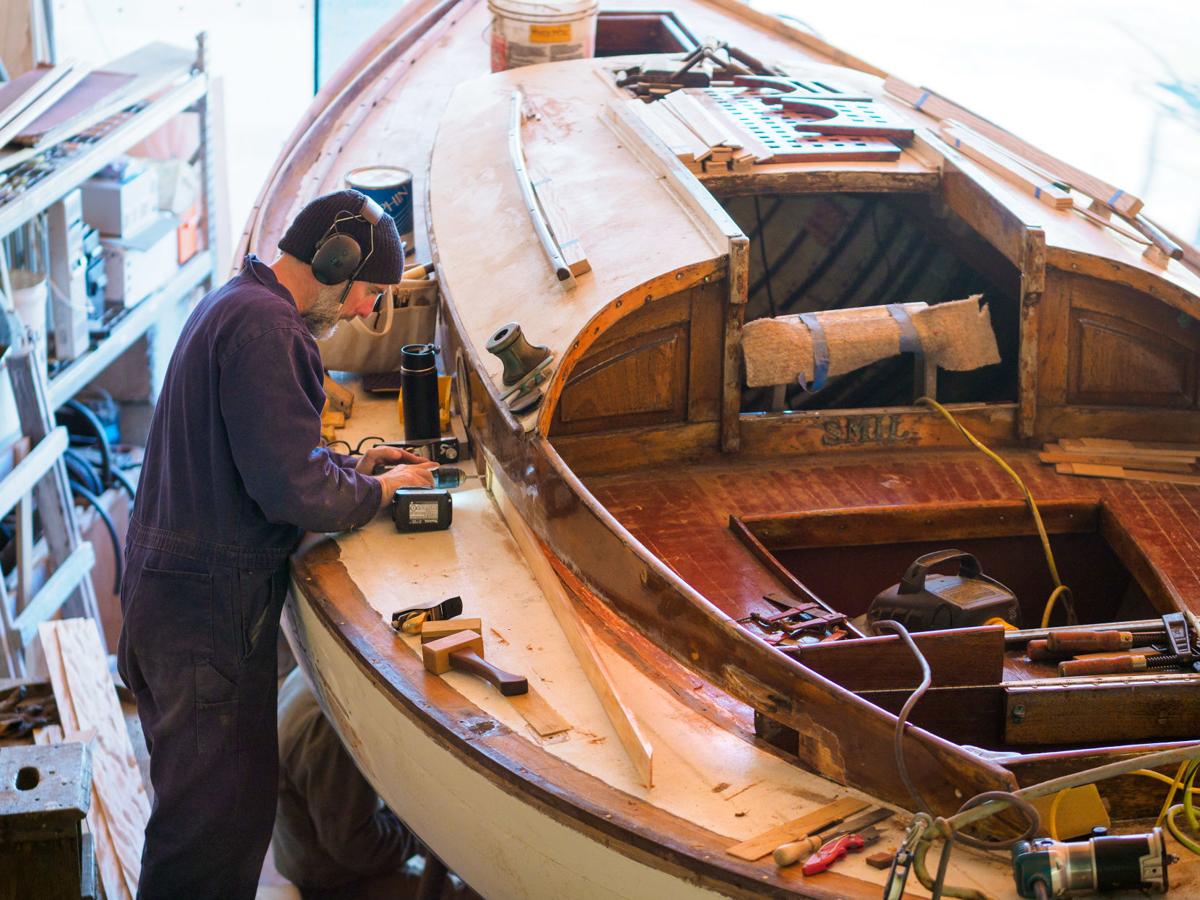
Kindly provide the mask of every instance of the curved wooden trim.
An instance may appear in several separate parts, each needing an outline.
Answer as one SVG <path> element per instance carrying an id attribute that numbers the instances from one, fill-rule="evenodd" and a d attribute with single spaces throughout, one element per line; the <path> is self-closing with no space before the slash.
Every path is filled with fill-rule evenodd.
<path id="1" fill-rule="evenodd" d="M 634 287 L 614 299 L 592 316 L 557 364 L 555 372 L 545 390 L 545 396 L 538 419 L 538 431 L 544 435 L 549 434 L 555 412 L 564 387 L 581 359 L 604 332 L 613 327 L 618 321 L 650 304 L 701 284 L 721 279 L 725 273 L 725 257 L 719 257 L 703 263 L 693 264 L 661 275 Z M 484 380 L 492 381 L 483 374 Z"/>
<path id="2" fill-rule="evenodd" d="M 375 80 L 439 23 L 453 24 L 452 12 L 465 12 L 481 0 L 425 0 L 405 7 L 380 28 L 371 39 L 342 66 L 316 96 L 286 143 L 255 201 L 232 262 L 235 267 L 245 254 L 257 250 L 269 218 L 277 218 L 290 210 L 271 206 L 270 202 L 278 197 L 286 197 L 289 204 L 301 195 L 299 187 L 284 191 L 284 179 L 297 182 L 306 177 L 325 144 L 336 131 L 335 125 L 366 91 L 380 89 Z M 356 111 L 362 116 L 371 107 L 367 104 Z M 397 34 L 397 30 L 406 26 L 405 30 Z"/>
<path id="3" fill-rule="evenodd" d="M 735 841 L 709 831 L 618 790 L 556 758 L 491 718 L 440 678 L 426 673 L 416 655 L 395 650 L 390 632 L 350 578 L 333 538 L 321 537 L 309 541 L 292 559 L 294 593 L 290 602 L 306 602 L 361 672 L 379 688 L 400 714 L 410 719 L 434 742 L 449 749 L 463 763 L 552 818 L 639 862 L 650 864 L 698 886 L 735 896 L 757 897 L 767 893 L 834 900 L 839 897 L 875 898 L 879 887 L 848 876 L 822 877 L 820 882 L 805 881 L 793 870 L 778 870 L 768 862 L 748 863 L 723 853 Z"/>
<path id="4" fill-rule="evenodd" d="M 1184 288 L 1158 273 L 1151 272 L 1139 267 L 1127 265 L 1108 258 L 1052 246 L 1046 246 L 1046 265 L 1069 275 L 1083 275 L 1126 286 L 1142 292 L 1163 302 L 1195 319 L 1200 319 L 1200 299 Z"/>
<path id="5" fill-rule="evenodd" d="M 587 517 L 548 512 L 530 501 L 529 491 L 512 495 L 529 522 L 590 590 L 606 599 L 632 626 L 679 661 L 751 707 L 799 731 L 808 741 L 808 749 L 802 741 L 801 759 L 819 774 L 906 806 L 909 802 L 889 754 L 866 756 L 858 742 L 889 747 L 895 727 L 895 716 L 823 677 L 786 654 L 751 635 L 689 585 L 628 532 L 579 480 L 545 438 L 532 438 L 536 452 L 587 513 Z M 1015 782 L 1008 771 L 918 727 L 911 725 L 906 734 L 907 763 L 930 803 L 942 809 L 959 808 L 963 791 L 1012 790 Z M 627 558 L 594 571 L 581 566 L 581 547 L 594 552 L 606 542 L 617 541 Z"/>

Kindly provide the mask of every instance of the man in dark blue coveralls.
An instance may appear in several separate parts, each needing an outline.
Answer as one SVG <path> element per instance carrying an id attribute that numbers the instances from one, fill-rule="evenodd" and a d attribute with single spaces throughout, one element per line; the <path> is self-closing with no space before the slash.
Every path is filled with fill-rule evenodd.
<path id="1" fill-rule="evenodd" d="M 430 462 L 392 448 L 376 448 L 358 460 L 320 447 L 323 372 L 316 341 L 342 320 L 366 314 L 385 287 L 401 280 L 404 250 L 393 221 L 357 192 L 343 191 L 318 198 L 303 209 L 279 242 L 280 258 L 271 265 L 248 255 L 239 274 L 204 298 L 188 319 L 172 357 L 151 426 L 128 544 L 122 598 L 125 619 L 119 647 L 119 669 L 135 696 L 149 751 L 154 804 L 146 830 L 139 898 L 253 898 L 272 830 L 278 783 L 276 641 L 287 584 L 287 559 L 304 531 L 336 532 L 364 525 L 386 506 L 398 486 L 431 486 Z M 370 474 L 380 461 L 394 465 L 380 476 Z"/>

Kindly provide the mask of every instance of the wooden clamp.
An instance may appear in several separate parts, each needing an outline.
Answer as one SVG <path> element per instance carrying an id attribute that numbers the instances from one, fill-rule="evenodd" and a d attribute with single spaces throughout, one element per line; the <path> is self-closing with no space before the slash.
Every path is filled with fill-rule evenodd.
<path id="1" fill-rule="evenodd" d="M 484 648 L 482 636 L 475 631 L 463 631 L 427 643 L 422 646 L 422 655 L 425 669 L 434 674 L 442 674 L 452 669 L 468 672 L 486 680 L 498 689 L 502 695 L 511 696 L 528 693 L 528 683 L 525 677 L 506 672 L 488 663 L 484 658 Z"/>

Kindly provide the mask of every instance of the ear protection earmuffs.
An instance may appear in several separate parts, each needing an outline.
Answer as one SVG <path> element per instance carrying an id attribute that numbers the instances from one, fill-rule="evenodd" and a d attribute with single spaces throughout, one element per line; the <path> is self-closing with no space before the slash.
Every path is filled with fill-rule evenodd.
<path id="1" fill-rule="evenodd" d="M 332 285 L 347 282 L 347 290 L 374 251 L 374 227 L 378 225 L 385 213 L 379 205 L 369 197 L 364 196 L 363 202 L 358 212 L 340 211 L 325 234 L 317 244 L 310 266 L 313 275 L 321 284 Z M 359 244 L 352 236 L 339 232 L 339 224 L 355 220 L 366 221 L 370 226 L 371 244 L 365 257 Z"/>

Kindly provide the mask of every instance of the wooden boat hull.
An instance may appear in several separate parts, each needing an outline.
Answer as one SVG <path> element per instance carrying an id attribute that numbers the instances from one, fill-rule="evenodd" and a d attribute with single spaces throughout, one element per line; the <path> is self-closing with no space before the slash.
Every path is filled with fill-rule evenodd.
<path id="1" fill-rule="evenodd" d="M 602 643 L 641 670 L 640 690 L 661 682 L 678 701 L 756 752 L 755 766 L 784 758 L 824 777 L 797 788 L 776 769 L 765 783 L 792 788 L 730 820 L 732 805 L 693 819 L 611 770 L 602 774 L 505 724 L 493 700 L 427 675 L 381 621 L 388 584 L 342 566 L 334 540 L 298 554 L 289 614 L 293 644 L 344 740 L 378 791 L 452 867 L 485 896 L 682 896 L 694 893 L 871 896 L 884 876 L 855 868 L 808 881 L 764 863 L 742 863 L 725 853 L 735 838 L 751 835 L 754 815 L 773 825 L 848 785 L 899 806 L 912 807 L 892 745 L 896 709 L 913 680 L 898 677 L 868 699 L 844 678 L 769 646 L 736 619 L 781 582 L 769 568 L 736 568 L 732 604 L 703 569 L 728 552 L 727 517 L 740 505 L 705 512 L 713 560 L 667 562 L 660 534 L 620 505 L 620 491 L 599 494 L 597 478 L 640 464 L 742 467 L 777 464 L 820 481 L 838 453 L 870 448 L 884 464 L 902 468 L 961 441 L 956 431 L 928 411 L 910 407 L 755 416 L 741 415 L 739 338 L 750 288 L 749 242 L 713 195 L 855 191 L 927 194 L 968 229 L 990 235 L 987 255 L 1020 335 L 1019 359 L 1010 360 L 1017 399 L 956 406 L 959 416 L 990 442 L 1010 445 L 1073 429 L 1165 426 L 1183 439 L 1200 434 L 1194 409 L 1140 408 L 1112 386 L 1108 369 L 1068 371 L 1060 329 L 1096 311 L 1074 313 L 1074 295 L 1108 292 L 1100 334 L 1143 337 L 1143 294 L 1165 302 L 1158 319 L 1198 308 L 1187 275 L 1151 272 L 1125 249 L 1111 261 L 1062 221 L 1045 230 L 1029 223 L 1037 201 L 1001 203 L 984 176 L 948 159 L 935 168 L 913 154 L 886 171 L 868 164 L 829 172 L 775 171 L 760 181 L 732 172 L 700 182 L 656 150 L 633 159 L 637 137 L 592 114 L 609 101 L 597 72 L 576 63 L 564 102 L 541 66 L 451 91 L 456 76 L 435 70 L 433 48 L 471 60 L 460 32 L 483 20 L 478 3 L 425 0 L 323 93 L 265 190 L 245 244 L 262 252 L 296 201 L 339 185 L 332 165 L 379 161 L 363 130 L 374 116 L 387 123 L 378 140 L 412 144 L 414 159 L 397 159 L 424 176 L 436 201 L 417 204 L 419 246 L 427 223 L 443 291 L 444 356 L 457 370 L 477 463 L 530 529 Z M 576 294 L 563 295 L 532 241 L 503 151 L 510 90 L 520 87 L 530 101 L 530 120 L 550 148 L 539 160 L 568 191 L 588 189 L 593 171 L 618 175 L 616 206 L 647 198 L 664 223 L 623 223 L 642 252 L 630 254 L 608 227 L 608 209 L 586 212 L 594 266 Z M 947 815 L 976 792 L 1015 788 L 1019 773 L 1059 774 L 1131 751 L 1104 748 L 1002 764 L 910 723 L 903 739 L 908 767 L 934 811 Z M 481 351 L 488 334 L 513 317 L 554 347 L 555 365 L 541 412 L 518 420 L 502 400 L 497 361 Z M 615 359 L 666 346 L 685 349 L 669 359 L 676 379 L 660 404 L 588 420 L 585 378 Z M 868 465 L 846 465 L 845 489 L 808 493 L 796 512 L 831 513 L 901 501 L 887 479 Z M 1154 560 L 1134 538 L 1125 547 L 1164 610 L 1196 599 L 1188 567 Z M 785 27 L 724 0 L 693 0 L 686 10 L 749 41 Z M 489 610 L 486 585 L 465 577 L 462 567 L 414 583 L 423 592 L 457 591 Z M 864 90 L 879 71 L 787 32 L 796 46 L 859 71 L 832 70 Z M 998 893 L 1009 889 L 1004 868 L 967 855 L 963 877 Z M 471 548 L 483 565 L 509 541 L 503 523 Z M 1013 492 L 984 478 L 979 491 L 956 499 L 997 505 Z M 385 108 L 411 101 L 424 130 L 441 118 L 438 156 L 431 134 Z M 592 165 L 577 172 L 570 142 L 581 134 Z M 1148 805 L 1126 791 L 1117 807 L 1124 815 Z M 760 740 L 774 735 L 793 743 L 782 757 Z M 961 453 L 943 457 L 964 470 L 977 468 Z M 405 81 L 409 71 L 422 75 L 423 95 Z M 1189 499 L 1170 508 L 1192 515 L 1198 507 Z M 1193 351 L 1171 347 L 1168 366 Z M 563 413 L 573 397 L 578 412 L 572 424 Z M 995 627 L 979 640 L 1000 646 Z"/>
<path id="2" fill-rule="evenodd" d="M 447 746 L 447 741 L 381 684 L 376 671 L 363 665 L 356 651 L 343 644 L 344 631 L 334 632 L 299 586 L 294 585 L 287 616 L 289 638 L 299 661 L 361 771 L 393 810 L 402 810 L 406 822 L 451 870 L 485 898 L 561 898 L 565 897 L 626 898 L 696 898 L 720 896 L 725 893 L 703 885 L 697 874 L 675 866 L 669 872 L 660 860 L 642 861 L 634 857 L 634 848 L 606 836 L 590 834 L 556 816 L 528 792 L 506 789 L 488 770 Z"/>

